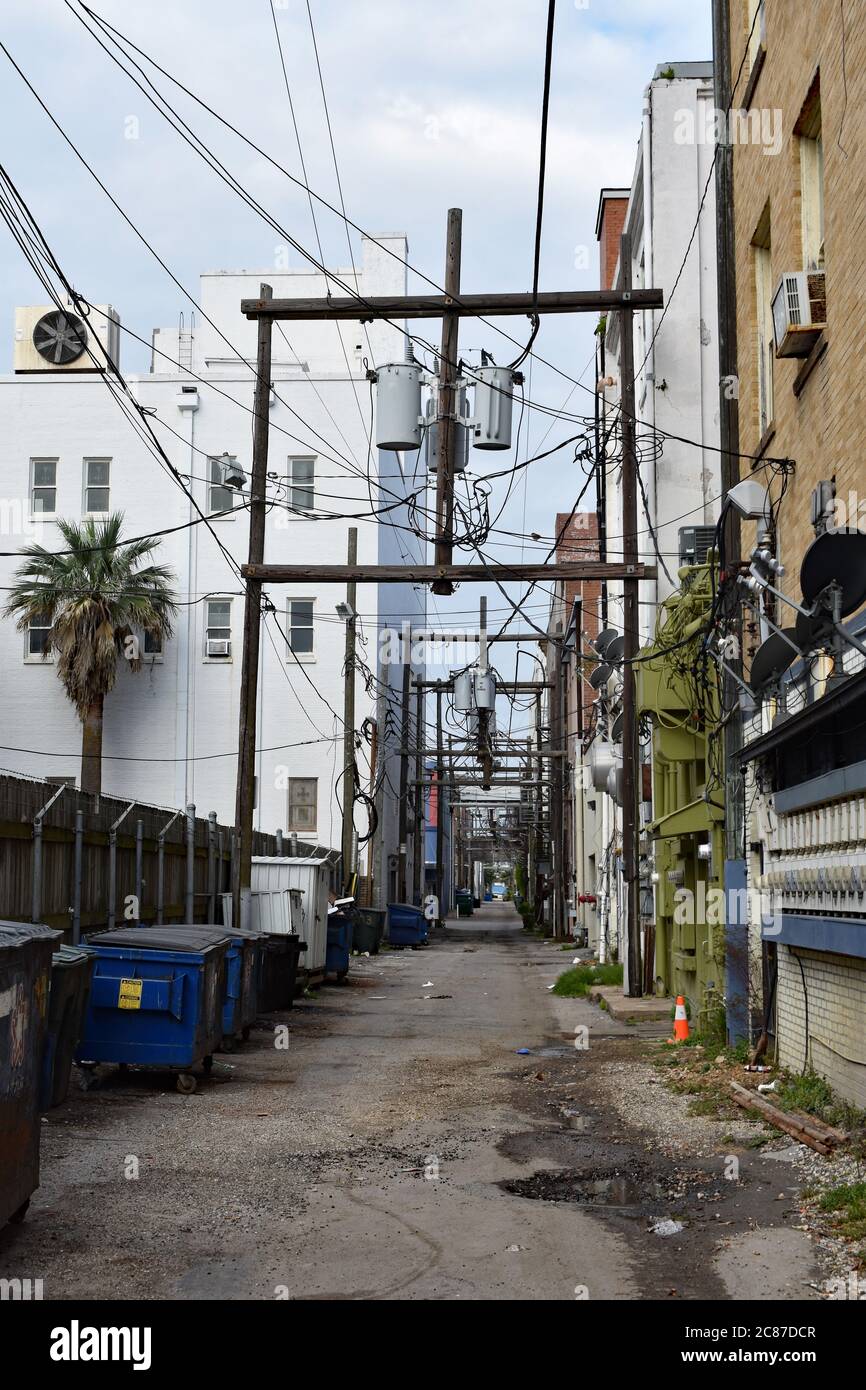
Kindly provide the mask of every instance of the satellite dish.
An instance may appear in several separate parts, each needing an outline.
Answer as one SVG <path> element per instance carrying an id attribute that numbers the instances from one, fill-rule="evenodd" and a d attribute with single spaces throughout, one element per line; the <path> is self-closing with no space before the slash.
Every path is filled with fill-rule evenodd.
<path id="1" fill-rule="evenodd" d="M 752 661 L 749 682 L 752 690 L 758 693 L 770 685 L 777 682 L 799 654 L 799 646 L 794 628 L 787 628 L 780 632 L 774 632 L 761 644 Z"/>
<path id="2" fill-rule="evenodd" d="M 612 628 L 606 628 L 602 630 L 591 644 L 602 657 L 606 656 L 607 647 L 618 635 L 617 629 Z"/>
<path id="3" fill-rule="evenodd" d="M 594 669 L 589 678 L 589 682 L 592 688 L 597 690 L 607 683 L 612 673 L 612 668 L 606 664 L 602 664 Z"/>
<path id="4" fill-rule="evenodd" d="M 618 635 L 608 644 L 605 655 L 608 662 L 615 664 L 619 663 L 623 658 L 624 654 L 625 640 L 623 636 Z"/>
<path id="5" fill-rule="evenodd" d="M 32 338 L 34 346 L 39 354 L 47 361 L 57 366 L 65 366 L 79 358 L 86 350 L 88 339 L 87 330 L 82 320 L 74 315 L 65 311 L 52 311 L 41 317 L 34 328 Z"/>
<path id="6" fill-rule="evenodd" d="M 866 600 L 866 534 L 855 528 L 841 528 L 818 535 L 806 552 L 801 565 L 800 578 L 802 593 L 807 604 L 813 604 L 823 590 L 832 583 L 838 584 L 842 592 L 841 603 L 841 615 L 845 616 L 857 610 Z"/>
<path id="7" fill-rule="evenodd" d="M 621 711 L 616 717 L 611 728 L 610 738 L 615 743 L 621 740 L 623 732 L 624 722 L 624 715 Z"/>
<path id="8" fill-rule="evenodd" d="M 798 646 L 804 650 L 811 650 L 824 643 L 832 630 L 832 621 L 830 615 L 826 613 L 809 614 L 798 612 L 794 629 Z"/>

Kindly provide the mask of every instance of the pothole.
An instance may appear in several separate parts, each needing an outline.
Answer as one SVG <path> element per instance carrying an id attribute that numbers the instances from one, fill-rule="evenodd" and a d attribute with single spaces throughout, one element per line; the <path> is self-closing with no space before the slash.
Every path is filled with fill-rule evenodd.
<path id="1" fill-rule="evenodd" d="M 590 1177 L 580 1173 L 565 1170 L 557 1172 L 541 1172 L 527 1178 L 502 1181 L 500 1185 L 504 1191 L 529 1199 L 557 1202 L 568 1202 L 613 1208 L 634 1207 L 666 1196 L 663 1186 L 653 1180 L 615 1172 L 597 1172 Z"/>

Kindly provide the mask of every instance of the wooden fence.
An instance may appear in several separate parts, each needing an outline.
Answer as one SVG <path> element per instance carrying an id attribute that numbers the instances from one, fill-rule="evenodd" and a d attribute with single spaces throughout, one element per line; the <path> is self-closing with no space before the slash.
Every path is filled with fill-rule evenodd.
<path id="1" fill-rule="evenodd" d="M 189 921 L 221 923 L 221 894 L 230 890 L 235 828 L 220 824 L 215 816 L 195 817 L 193 808 L 176 811 L 107 796 L 97 797 L 70 787 L 4 774 L 0 778 L 0 921 L 39 921 L 63 931 L 68 942 L 91 931 L 127 921 L 147 924 Z M 338 857 L 335 853 L 286 835 L 254 832 L 253 854 L 327 854 L 335 867 Z"/>

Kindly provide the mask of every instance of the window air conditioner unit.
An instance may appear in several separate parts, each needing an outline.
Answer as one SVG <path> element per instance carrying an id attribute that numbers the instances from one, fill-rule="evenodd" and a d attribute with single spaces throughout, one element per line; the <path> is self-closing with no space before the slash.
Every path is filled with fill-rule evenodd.
<path id="1" fill-rule="evenodd" d="M 716 527 L 712 525 L 679 527 L 679 566 L 692 566 L 701 565 L 706 563 L 708 553 L 714 546 Z"/>
<path id="2" fill-rule="evenodd" d="M 207 638 L 207 656 L 217 658 L 226 658 L 230 656 L 231 648 L 231 644 L 229 639 L 217 639 Z"/>
<path id="3" fill-rule="evenodd" d="M 802 272 L 783 273 L 772 303 L 776 357 L 807 357 L 826 324 L 825 272 Z"/>

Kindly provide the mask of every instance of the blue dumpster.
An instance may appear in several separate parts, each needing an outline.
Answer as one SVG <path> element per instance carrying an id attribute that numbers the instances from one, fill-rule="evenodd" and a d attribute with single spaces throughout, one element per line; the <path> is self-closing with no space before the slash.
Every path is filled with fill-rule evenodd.
<path id="1" fill-rule="evenodd" d="M 45 926 L 0 922 L 0 1228 L 8 1221 L 18 1221 L 24 1218 L 32 1192 L 38 1187 L 40 1131 L 39 1098 L 40 1076 L 46 1031 L 52 953 L 61 935 Z"/>
<path id="2" fill-rule="evenodd" d="M 422 909 L 409 904 L 388 904 L 388 941 L 391 946 L 417 948 L 427 940 L 427 924 Z"/>
<path id="3" fill-rule="evenodd" d="M 344 980 L 348 972 L 352 947 L 353 929 L 350 915 L 340 911 L 328 913 L 327 926 L 327 943 L 325 969 L 326 974 L 334 974 L 338 980 Z"/>
<path id="4" fill-rule="evenodd" d="M 188 1094 L 196 1089 L 194 1069 L 201 1065 L 209 1069 L 213 1054 L 222 1042 L 226 960 L 230 939 L 222 927 L 126 928 L 89 936 L 87 946 L 94 956 L 90 998 L 76 1060 L 84 1066 L 109 1063 L 176 1070 L 178 1090 Z"/>
<path id="5" fill-rule="evenodd" d="M 259 954 L 265 940 L 261 933 L 223 928 L 223 933 L 229 937 L 229 945 L 226 954 L 225 985 L 222 1014 L 223 1037 L 220 1050 L 233 1051 L 238 1038 L 247 1038 L 258 1013 L 258 988 Z M 193 933 L 202 930 L 198 925 L 173 924 L 172 930 Z"/>

